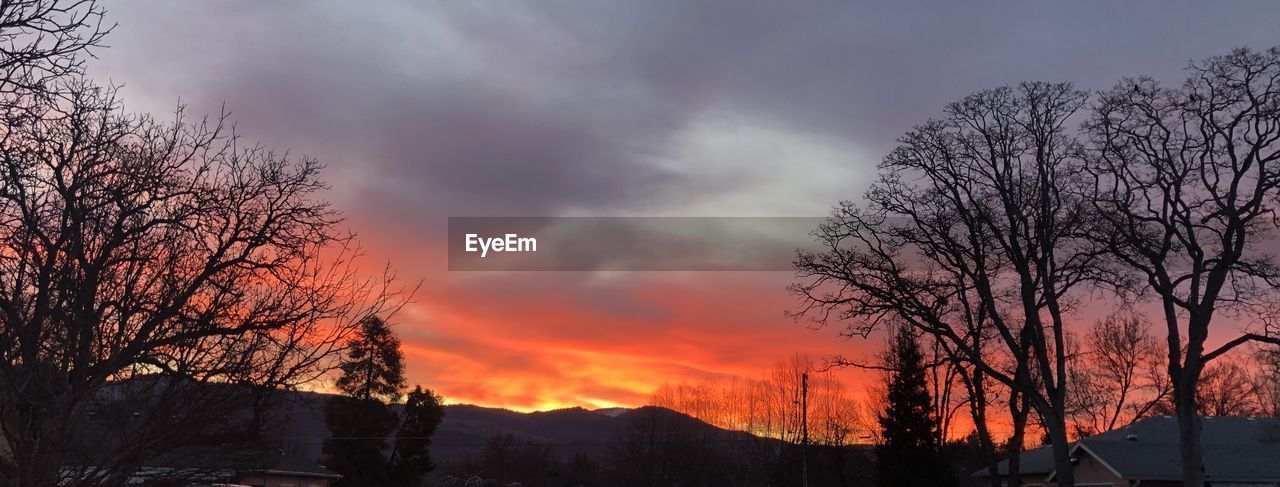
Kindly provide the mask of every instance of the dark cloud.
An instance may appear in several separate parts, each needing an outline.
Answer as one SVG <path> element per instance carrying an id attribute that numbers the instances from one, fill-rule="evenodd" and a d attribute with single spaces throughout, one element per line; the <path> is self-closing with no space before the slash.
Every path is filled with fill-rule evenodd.
<path id="1" fill-rule="evenodd" d="M 944 103 L 977 89 L 1030 78 L 1074 80 L 1089 88 L 1103 88 L 1118 75 L 1139 72 L 1172 75 L 1184 62 L 1246 44 L 1265 46 L 1280 42 L 1271 20 L 1278 7 L 1262 3 L 1203 4 L 1188 2 L 1075 3 L 1060 5 L 1005 2 L 977 6 L 952 2 L 813 5 L 803 10 L 771 2 L 620 2 L 612 3 L 544 2 L 501 6 L 470 2 L 361 4 L 330 2 L 195 4 L 139 1 L 111 4 L 111 13 L 121 24 L 98 70 L 130 84 L 129 94 L 151 107 L 182 97 L 207 111 L 226 101 L 250 135 L 325 158 L 339 173 L 361 175 L 353 200 L 381 192 L 418 214 L 550 214 L 566 209 L 623 210 L 656 206 L 655 196 L 692 199 L 741 188 L 658 165 L 673 149 L 672 139 L 709 110 L 751 115 L 783 130 L 827 134 L 868 150 L 846 164 L 870 167 L 901 131 L 937 112 Z"/>
<path id="2" fill-rule="evenodd" d="M 403 277 L 428 279 L 410 319 L 423 334 L 407 334 L 407 343 L 422 347 L 414 373 L 442 383 L 447 394 L 506 405 L 572 402 L 576 396 L 634 402 L 644 388 L 576 373 L 596 350 L 624 350 L 639 385 L 647 372 L 692 376 L 768 367 L 765 345 L 796 344 L 816 351 L 818 340 L 779 318 L 788 301 L 777 273 L 762 277 L 746 274 L 685 285 L 666 295 L 638 275 L 445 273 L 446 216 L 663 215 L 690 216 L 811 216 L 842 199 L 858 197 L 898 135 L 969 92 L 1027 79 L 1068 80 L 1090 89 L 1105 88 L 1121 75 L 1143 73 L 1176 83 L 1186 62 L 1239 47 L 1280 45 L 1275 2 L 1204 3 L 1187 1 L 1093 2 L 828 2 L 804 6 L 780 2 L 476 2 L 218 1 L 111 0 L 107 7 L 118 27 L 90 74 L 122 84 L 130 110 L 167 113 L 180 98 L 197 113 L 217 112 L 225 101 L 245 136 L 326 161 L 334 199 L 377 261 L 392 260 Z M 506 367 L 528 369 L 519 379 L 490 381 Z M 563 349 L 584 355 L 564 363 Z M 631 364 L 651 356 L 661 363 Z"/>

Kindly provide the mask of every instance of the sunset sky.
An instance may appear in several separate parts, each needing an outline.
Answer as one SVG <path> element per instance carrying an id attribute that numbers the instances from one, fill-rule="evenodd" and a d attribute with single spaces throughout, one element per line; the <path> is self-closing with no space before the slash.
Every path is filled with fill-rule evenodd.
<path id="1" fill-rule="evenodd" d="M 120 24 L 89 69 L 91 78 L 122 84 L 127 109 L 167 116 L 180 101 L 196 114 L 216 114 L 224 104 L 246 138 L 318 158 L 327 164 L 328 196 L 361 238 L 371 271 L 389 262 L 406 281 L 424 281 L 413 303 L 393 320 L 404 343 L 410 381 L 440 391 L 450 401 L 532 410 L 569 406 L 640 406 L 660 383 L 757 376 L 791 353 L 858 356 L 879 347 L 879 340 L 843 341 L 835 329 L 813 330 L 784 316 L 796 303 L 783 288 L 793 279 L 789 272 L 448 272 L 445 251 L 446 218 L 453 216 L 822 216 L 838 200 L 859 198 L 897 136 L 972 91 L 1030 79 L 1074 82 L 1086 89 L 1105 89 L 1121 75 L 1146 74 L 1177 83 L 1185 63 L 1244 45 L 1263 48 L 1280 44 L 1280 3 L 1260 2 L 989 3 L 979 8 L 964 2 L 859 4 L 826 2 L 801 11 L 784 2 L 445 2 L 253 1 L 185 2 L 129 0 L 106 3 L 111 20 Z M 864 376 L 848 372 L 846 379 L 856 388 Z"/>

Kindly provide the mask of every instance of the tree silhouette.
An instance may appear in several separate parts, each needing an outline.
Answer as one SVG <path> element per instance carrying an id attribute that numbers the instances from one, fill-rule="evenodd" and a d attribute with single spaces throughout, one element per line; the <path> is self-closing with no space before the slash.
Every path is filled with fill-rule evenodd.
<path id="1" fill-rule="evenodd" d="M 395 428 L 397 419 L 395 413 L 385 404 L 375 399 L 364 399 L 347 396 L 335 396 L 325 403 L 325 422 L 332 436 L 323 443 L 322 450 L 325 455 L 324 463 L 327 468 L 344 476 L 335 485 L 347 487 L 371 487 L 385 485 L 388 477 L 387 462 L 385 456 L 386 440 Z"/>
<path id="2" fill-rule="evenodd" d="M 1027 82 L 972 94 L 947 106 L 944 117 L 919 125 L 899 139 L 900 144 L 880 163 L 880 175 L 860 203 L 842 202 L 814 233 L 822 250 L 798 252 L 795 264 L 799 279 L 790 288 L 804 303 L 793 315 L 846 326 L 845 334 L 863 336 L 897 322 L 934 337 L 946 355 L 982 373 L 968 385 L 989 379 L 1016 391 L 1034 410 L 1049 433 L 1060 484 L 1073 484 L 1066 413 L 1068 386 L 1066 324 L 1084 292 L 1096 282 L 1116 279 L 1100 253 L 1093 251 L 1079 234 L 1092 225 L 1083 196 L 1079 143 L 1065 125 L 1086 105 L 1088 94 L 1067 83 Z"/>
<path id="3" fill-rule="evenodd" d="M 391 485 L 415 486 L 422 476 L 434 468 L 429 452 L 430 438 L 444 418 L 444 411 L 441 397 L 430 390 L 425 390 L 418 385 L 407 396 L 400 427 L 396 434 L 395 442 L 391 458 Z"/>
<path id="4" fill-rule="evenodd" d="M 1087 436 L 1111 430 L 1150 415 L 1168 399 L 1170 388 L 1168 378 L 1161 369 L 1163 365 L 1160 343 L 1147 329 L 1148 325 L 1140 315 L 1124 312 L 1113 314 L 1097 322 L 1083 339 L 1085 347 L 1069 361 L 1072 384 L 1070 396 L 1073 427 L 1079 436 Z"/>
<path id="5" fill-rule="evenodd" d="M 954 472 L 943 457 L 937 437 L 938 425 L 932 413 L 932 402 L 926 384 L 926 370 L 916 338 L 908 329 L 901 329 L 894 334 L 890 354 L 892 370 L 889 375 L 885 408 L 878 417 L 881 430 L 881 441 L 876 447 L 876 485 L 883 487 L 945 486 L 957 484 Z"/>
<path id="6" fill-rule="evenodd" d="M 0 442 L 9 454 L 0 455 L 0 481 L 24 485 L 116 485 L 156 458 L 185 456 L 207 469 L 225 455 L 237 456 L 270 432 L 273 392 L 312 381 L 332 370 L 358 317 L 388 305 L 385 281 L 362 280 L 351 263 L 357 244 L 340 226 L 341 218 L 321 197 L 320 163 L 311 159 L 293 159 L 261 147 L 243 145 L 220 118 L 191 124 L 179 113 L 171 124 L 122 113 L 113 91 L 82 83 L 68 86 L 40 118 L 6 126 L 0 152 L 0 352 Z M 183 476 L 196 467 L 169 472 Z"/>
<path id="7" fill-rule="evenodd" d="M 340 366 L 342 373 L 337 382 L 338 388 L 347 394 L 332 397 L 325 403 L 325 422 L 331 434 L 322 447 L 327 467 L 344 476 L 336 485 L 347 487 L 370 487 L 387 485 L 390 480 L 390 466 L 385 453 L 388 438 L 396 427 L 399 418 L 386 402 L 398 399 L 405 380 L 403 374 L 403 357 L 399 347 L 399 341 L 383 319 L 375 316 L 370 316 L 360 322 L 360 330 L 349 344 L 347 358 Z"/>
<path id="8" fill-rule="evenodd" d="M 97 0 L 11 0 L 0 3 L 0 73 L 0 118 L 9 126 L 28 123 L 43 116 L 48 103 L 77 89 L 75 80 L 84 75 L 85 55 L 92 56 L 114 26 L 104 24 L 105 10 Z"/>
<path id="9" fill-rule="evenodd" d="M 376 316 L 371 316 L 361 321 L 358 335 L 350 342 L 347 353 L 347 358 L 339 367 L 342 372 L 336 384 L 339 389 L 353 397 L 363 399 L 375 399 L 387 402 L 394 402 L 398 400 L 405 385 L 403 358 L 399 340 L 383 319 Z"/>
<path id="10" fill-rule="evenodd" d="M 180 107 L 170 123 L 125 112 L 114 91 L 83 80 L 85 60 L 110 31 L 102 4 L 94 0 L 15 0 L 0 2 L 0 238 L 0 452 L 0 485 L 119 486 L 158 456 L 190 468 L 149 471 L 158 483 L 225 465 L 224 460 L 256 460 L 277 419 L 273 413 L 277 391 L 309 382 L 331 371 L 358 317 L 383 310 L 389 304 L 388 281 L 360 279 L 351 260 L 358 246 L 323 196 L 320 162 L 241 142 L 222 116 L 191 122 Z"/>
<path id="11" fill-rule="evenodd" d="M 1149 78 L 1126 78 L 1099 95 L 1093 115 L 1083 127 L 1091 140 L 1086 169 L 1093 182 L 1086 199 L 1099 219 L 1088 233 L 1100 252 L 1109 253 L 1139 278 L 1143 294 L 1155 299 L 1166 336 L 1167 369 L 1178 420 L 1184 485 L 1200 487 L 1205 482 L 1198 387 L 1208 364 L 1233 348 L 1252 341 L 1280 344 L 1280 333 L 1264 318 L 1218 348 L 1206 348 L 1216 316 L 1263 318 L 1272 311 L 1280 273 L 1275 256 L 1258 245 L 1276 236 L 1280 189 L 1280 47 L 1261 52 L 1243 48 L 1190 65 L 1187 80 L 1179 87 L 1166 87 Z"/>

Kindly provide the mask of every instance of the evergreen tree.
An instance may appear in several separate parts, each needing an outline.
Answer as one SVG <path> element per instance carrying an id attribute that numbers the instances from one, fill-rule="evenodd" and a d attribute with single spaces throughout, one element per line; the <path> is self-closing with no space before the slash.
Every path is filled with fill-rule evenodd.
<path id="1" fill-rule="evenodd" d="M 346 394 L 330 398 L 325 405 L 325 422 L 332 436 L 322 446 L 326 467 L 344 476 L 336 485 L 343 487 L 370 487 L 387 485 L 391 478 L 390 466 L 385 454 L 386 440 L 395 429 L 398 417 L 387 403 L 399 399 L 404 383 L 403 357 L 398 339 L 383 320 L 374 315 L 362 321 L 359 333 L 348 345 L 347 358 L 340 367 L 342 373 L 337 382 L 338 388 Z"/>
<path id="2" fill-rule="evenodd" d="M 893 370 L 889 376 L 886 408 L 878 416 L 881 432 L 881 442 L 876 448 L 876 485 L 883 487 L 953 486 L 958 483 L 953 471 L 943 456 L 937 441 L 937 423 L 931 412 L 931 402 L 926 383 L 926 374 L 921 353 L 915 337 L 909 330 L 901 329 L 892 338 L 889 356 L 890 365 Z"/>
<path id="3" fill-rule="evenodd" d="M 370 316 L 362 321 L 359 333 L 348 345 L 347 358 L 340 366 L 342 373 L 337 382 L 338 389 L 353 397 L 363 399 L 376 399 L 383 402 L 394 402 L 398 400 L 405 385 L 403 355 L 400 349 L 400 342 L 386 322 L 377 316 Z"/>
<path id="4" fill-rule="evenodd" d="M 365 399 L 342 395 L 331 398 L 325 403 L 325 421 L 332 437 L 325 440 L 321 450 L 325 456 L 324 465 L 344 477 L 333 485 L 343 487 L 378 487 L 386 485 L 389 474 L 387 462 L 385 457 L 386 439 L 394 430 L 397 420 L 396 414 L 385 404 L 375 399 Z"/>
<path id="5" fill-rule="evenodd" d="M 425 390 L 418 385 L 407 396 L 404 408 L 402 424 L 396 434 L 395 443 L 391 460 L 392 485 L 409 486 L 416 485 L 426 473 L 434 468 L 429 453 L 430 437 L 443 420 L 444 412 L 441 397 L 430 390 Z"/>

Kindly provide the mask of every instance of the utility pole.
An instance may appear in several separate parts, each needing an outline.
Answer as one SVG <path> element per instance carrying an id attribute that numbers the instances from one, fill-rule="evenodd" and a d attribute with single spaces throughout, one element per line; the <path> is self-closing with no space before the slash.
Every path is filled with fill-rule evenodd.
<path id="1" fill-rule="evenodd" d="M 802 392 L 801 396 L 802 420 L 802 487 L 808 487 L 807 456 L 807 451 L 809 440 L 807 421 L 807 404 L 808 384 L 809 374 L 806 372 L 802 372 Z"/>

